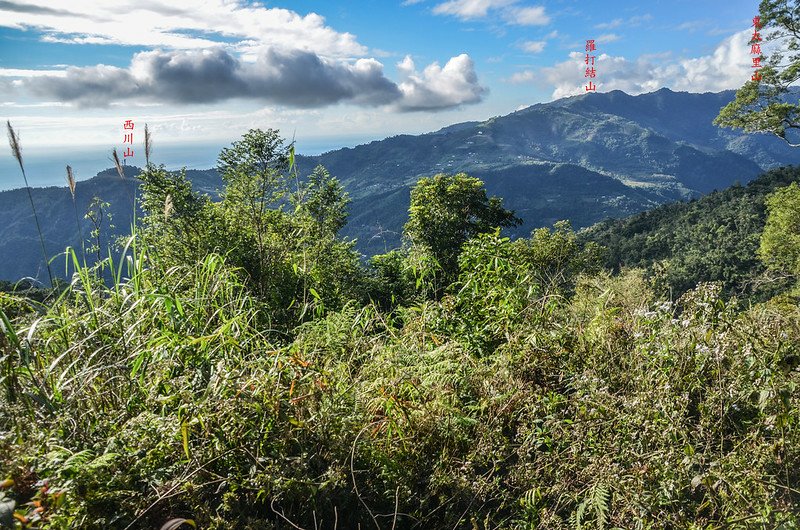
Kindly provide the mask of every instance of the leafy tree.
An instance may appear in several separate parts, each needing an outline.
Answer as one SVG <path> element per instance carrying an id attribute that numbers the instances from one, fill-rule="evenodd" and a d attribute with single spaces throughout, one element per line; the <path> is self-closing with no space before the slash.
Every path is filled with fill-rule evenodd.
<path id="1" fill-rule="evenodd" d="M 216 225 L 212 218 L 216 212 L 208 196 L 198 194 L 192 190 L 191 182 L 186 178 L 185 169 L 178 173 L 168 172 L 163 165 L 157 166 L 150 164 L 138 177 L 141 181 L 141 194 L 140 202 L 142 210 L 145 214 L 143 221 L 145 239 L 157 245 L 162 259 L 169 259 L 171 264 L 192 263 L 202 258 L 210 252 L 224 250 L 217 247 L 216 242 L 219 238 L 211 238 L 210 234 Z"/>
<path id="2" fill-rule="evenodd" d="M 309 305 L 319 308 L 337 309 L 342 307 L 347 301 L 361 297 L 364 272 L 360 264 L 360 255 L 355 249 L 355 242 L 339 238 L 338 233 L 347 221 L 347 209 L 350 199 L 339 181 L 321 165 L 316 167 L 302 188 L 293 198 L 295 202 L 295 213 L 292 218 L 295 242 L 292 258 L 296 270 L 300 272 L 303 283 L 302 292 L 303 314 Z"/>
<path id="3" fill-rule="evenodd" d="M 774 134 L 792 146 L 800 146 L 797 142 L 787 137 L 788 132 L 800 129 L 800 107 L 789 88 L 800 79 L 800 4 L 795 0 L 761 0 L 758 21 L 763 28 L 752 36 L 751 51 L 761 54 L 759 58 L 763 67 L 737 91 L 735 100 L 722 108 L 714 123 L 721 126 L 742 129 L 748 132 L 766 132 Z M 766 58 L 761 49 L 774 47 L 774 51 Z"/>
<path id="4" fill-rule="evenodd" d="M 308 178 L 308 182 L 300 197 L 301 203 L 299 209 L 310 218 L 317 235 L 328 234 L 336 235 L 347 223 L 347 207 L 351 200 L 338 180 L 329 173 L 323 166 L 319 164 Z"/>
<path id="5" fill-rule="evenodd" d="M 287 331 L 317 311 L 340 308 L 350 300 L 361 297 L 363 273 L 353 241 L 340 240 L 337 232 L 346 224 L 349 198 L 338 181 L 323 167 L 316 168 L 303 187 L 289 197 L 288 185 L 292 172 L 291 147 L 286 147 L 276 130 L 253 130 L 222 151 L 219 158 L 219 170 L 225 182 L 221 202 L 215 204 L 207 197 L 194 192 L 184 173 L 172 173 L 150 164 L 142 174 L 142 208 L 145 213 L 143 236 L 166 266 L 195 264 L 213 253 L 224 255 L 228 263 L 234 267 L 265 306 L 270 327 Z M 284 209 L 291 199 L 295 207 Z"/>
<path id="6" fill-rule="evenodd" d="M 274 260 L 269 259 L 270 235 L 271 228 L 281 223 L 281 213 L 279 208 L 270 208 L 278 205 L 285 198 L 287 191 L 288 172 L 290 163 L 290 147 L 285 145 L 277 130 L 269 129 L 265 131 L 258 129 L 251 129 L 238 141 L 234 142 L 230 148 L 224 148 L 218 158 L 218 170 L 225 184 L 223 196 L 223 207 L 226 211 L 226 217 L 232 221 L 231 229 L 253 239 L 258 258 L 250 272 L 254 277 L 259 278 L 265 273 L 260 267 L 270 261 L 274 265 Z"/>
<path id="7" fill-rule="evenodd" d="M 386 253 L 372 256 L 369 261 L 369 273 L 367 289 L 369 298 L 381 309 L 386 310 L 409 304 L 414 298 L 415 285 L 413 277 L 408 267 L 408 254 L 402 250 L 396 249 Z"/>
<path id="8" fill-rule="evenodd" d="M 786 187 L 779 189 L 767 197 L 766 202 L 768 214 L 766 224 L 761 239 L 759 254 L 767 267 L 785 272 L 800 277 L 800 187 L 795 182 Z"/>
<path id="9" fill-rule="evenodd" d="M 457 277 L 459 254 L 464 243 L 479 234 L 488 233 L 497 227 L 510 227 L 522 223 L 512 212 L 503 208 L 499 197 L 487 197 L 483 182 L 464 173 L 454 175 L 438 174 L 433 177 L 420 179 L 412 190 L 408 221 L 404 227 L 404 236 L 412 247 L 412 256 L 416 262 L 424 264 L 433 261 L 438 267 L 439 271 L 433 275 L 435 292 L 439 292 Z"/>

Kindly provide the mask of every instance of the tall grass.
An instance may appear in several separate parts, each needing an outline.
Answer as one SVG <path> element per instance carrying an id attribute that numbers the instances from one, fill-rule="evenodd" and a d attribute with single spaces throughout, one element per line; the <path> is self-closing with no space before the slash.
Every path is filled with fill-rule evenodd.
<path id="1" fill-rule="evenodd" d="M 510 311 L 485 312 L 483 327 L 502 330 L 502 343 L 478 356 L 459 326 L 466 314 L 458 296 L 401 309 L 395 317 L 352 304 L 300 326 L 289 341 L 278 342 L 264 330 L 261 304 L 222 257 L 212 254 L 193 265 L 166 266 L 133 239 L 129 260 L 104 263 L 116 271 L 114 285 L 105 285 L 83 270 L 46 313 L 3 319 L 3 352 L 14 359 L 0 415 L 1 430 L 17 434 L 0 440 L 2 466 L 15 481 L 15 494 L 34 481 L 48 479 L 48 491 L 38 494 L 44 528 L 153 528 L 175 518 L 191 518 L 204 528 L 276 528 L 283 523 L 302 528 L 619 528 L 794 528 L 798 523 L 800 444 L 798 373 L 785 363 L 800 339 L 800 315 L 795 307 L 766 306 L 745 310 L 721 299 L 715 286 L 701 286 L 677 304 L 657 301 L 637 274 L 583 278 L 570 299 L 541 297 L 528 284 L 492 296 L 495 308 L 524 306 L 525 319 Z M 513 274 L 501 261 L 514 258 L 501 252 L 489 265 Z M 483 268 L 464 277 L 490 282 Z"/>
<path id="2" fill-rule="evenodd" d="M 31 190 L 25 170 L 21 151 L 21 147 L 18 134 L 14 130 L 8 119 L 7 121 L 7 131 L 12 154 L 17 161 L 21 170 L 26 190 L 32 210 L 35 224 L 39 238 L 44 262 L 46 266 L 51 287 L 55 287 L 54 279 L 50 265 L 50 261 L 45 246 L 43 234 L 33 199 Z"/>
<path id="3" fill-rule="evenodd" d="M 80 239 L 80 244 L 82 262 L 85 266 L 86 260 L 85 239 L 79 214 L 78 213 L 76 198 L 77 183 L 71 166 L 67 164 L 66 169 L 66 177 L 73 204 L 77 229 Z"/>
<path id="4" fill-rule="evenodd" d="M 86 268 L 74 250 L 67 252 L 76 270 L 68 287 L 46 307 L 0 292 L 0 508 L 23 528 L 147 529 L 187 524 L 212 529 L 509 529 L 647 529 L 800 528 L 800 360 L 800 309 L 785 299 L 747 308 L 721 296 L 717 284 L 701 284 L 677 301 L 659 300 L 639 270 L 613 275 L 596 270 L 563 227 L 513 242 L 492 232 L 472 239 L 462 248 L 457 279 L 437 300 L 420 298 L 385 310 L 351 301 L 338 308 L 309 312 L 305 323 L 277 332 L 270 327 L 275 301 L 264 298 L 226 258 L 210 250 L 191 262 L 170 259 L 134 226 L 119 259 L 111 255 Z M 170 198 L 150 214 L 171 224 L 181 213 Z M 302 303 L 303 290 L 290 303 Z"/>

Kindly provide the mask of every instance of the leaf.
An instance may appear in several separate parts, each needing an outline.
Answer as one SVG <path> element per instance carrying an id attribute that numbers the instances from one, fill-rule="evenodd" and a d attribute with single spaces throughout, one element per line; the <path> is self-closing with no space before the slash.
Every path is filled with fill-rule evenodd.
<path id="1" fill-rule="evenodd" d="M 181 431 L 183 446 L 184 451 L 187 457 L 187 459 L 191 459 L 189 447 L 189 441 L 188 424 L 185 420 L 181 425 Z"/>
<path id="2" fill-rule="evenodd" d="M 194 528 L 196 528 L 196 523 L 191 519 L 178 518 L 174 518 L 166 522 L 159 530 L 176 530 L 185 524 L 189 525 Z"/>
<path id="3" fill-rule="evenodd" d="M 760 391 L 758 401 L 758 405 L 759 409 L 763 412 L 767 405 L 769 401 L 770 397 L 770 390 L 765 389 Z"/>

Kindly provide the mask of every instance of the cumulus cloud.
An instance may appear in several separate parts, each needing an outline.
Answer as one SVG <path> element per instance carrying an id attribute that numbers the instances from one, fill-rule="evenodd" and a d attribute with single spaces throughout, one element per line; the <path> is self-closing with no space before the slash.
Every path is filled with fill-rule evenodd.
<path id="1" fill-rule="evenodd" d="M 318 13 L 302 15 L 287 9 L 265 7 L 261 2 L 248 3 L 235 0 L 208 0 L 189 6 L 163 0 L 119 0 L 112 10 L 94 0 L 70 0 L 68 10 L 52 8 L 53 0 L 0 0 L 0 27 L 35 28 L 43 41 L 78 44 L 141 46 L 148 50 L 134 54 L 128 67 L 104 65 L 43 70 L 0 69 L 0 86 L 24 90 L 20 93 L 87 107 L 102 107 L 127 102 L 134 104 L 171 103 L 212 103 L 235 98 L 255 99 L 290 107 L 307 108 L 343 103 L 365 106 L 389 105 L 402 110 L 436 110 L 480 101 L 484 89 L 479 85 L 471 59 L 465 55 L 453 58 L 442 68 L 436 63 L 404 77 L 401 86 L 384 75 L 382 63 L 368 56 L 381 55 L 359 43 L 354 35 L 332 29 Z M 498 5 L 516 0 L 466 0 Z"/>
<path id="2" fill-rule="evenodd" d="M 450 0 L 437 4 L 433 9 L 434 14 L 455 16 L 463 20 L 471 20 L 484 18 L 493 12 L 498 12 L 501 18 L 508 24 L 525 26 L 546 25 L 550 23 L 550 19 L 543 6 L 518 6 L 518 0 Z"/>
<path id="3" fill-rule="evenodd" d="M 335 30 L 326 24 L 324 17 L 314 13 L 302 15 L 290 10 L 278 8 L 267 8 L 257 3 L 249 4 L 227 0 L 211 0 L 193 3 L 184 7 L 162 0 L 120 0 L 111 9 L 105 3 L 92 0 L 70 0 L 68 11 L 52 9 L 53 0 L 29 0 L 24 5 L 9 1 L 0 1 L 0 26 L 20 29 L 33 28 L 44 33 L 44 40 L 54 42 L 129 45 L 177 49 L 201 49 L 217 45 L 230 47 L 254 60 L 265 48 L 272 47 L 310 51 L 322 56 L 346 58 L 366 55 L 367 49 L 352 34 Z"/>
<path id="4" fill-rule="evenodd" d="M 527 83 L 533 82 L 537 80 L 537 76 L 535 72 L 531 70 L 526 70 L 514 73 L 509 79 L 508 81 L 514 84 L 518 84 Z"/>
<path id="5" fill-rule="evenodd" d="M 644 55 L 632 60 L 619 56 L 601 55 L 596 59 L 597 78 L 593 80 L 599 91 L 621 90 L 631 94 L 646 93 L 665 87 L 680 91 L 701 92 L 716 92 L 739 87 L 752 76 L 752 64 L 749 43 L 751 32 L 747 30 L 732 35 L 719 44 L 711 54 L 695 58 L 672 59 L 668 57 Z M 552 95 L 553 99 L 585 93 L 585 53 L 572 52 L 569 60 L 538 70 L 527 70 L 516 73 L 508 81 L 514 83 L 533 83 L 554 87 Z"/>
<path id="6" fill-rule="evenodd" d="M 487 89 L 479 84 L 472 59 L 466 53 L 450 59 L 442 68 L 438 63 L 434 63 L 425 68 L 421 74 L 416 71 L 415 65 L 410 56 L 406 56 L 404 60 L 398 64 L 398 70 L 405 79 L 398 85 L 403 97 L 398 103 L 399 110 L 407 111 L 441 109 L 456 107 L 461 105 L 480 102 Z"/>
<path id="7" fill-rule="evenodd" d="M 48 75 L 22 79 L 23 86 L 37 96 L 76 104 L 83 107 L 104 106 L 123 100 L 168 102 L 181 104 L 210 103 L 236 98 L 249 98 L 293 107 L 312 108 L 344 102 L 366 106 L 393 105 L 402 110 L 438 110 L 480 101 L 485 90 L 479 84 L 472 60 L 465 54 L 452 58 L 443 68 L 434 63 L 425 68 L 422 74 L 417 73 L 409 57 L 400 69 L 404 80 L 399 86 L 384 75 L 382 64 L 374 59 L 360 59 L 349 62 L 327 59 L 307 51 L 272 48 L 263 51 L 254 62 L 241 61 L 223 49 L 216 48 L 208 50 L 165 51 L 159 50 L 136 53 L 129 68 L 100 65 L 89 67 L 70 67 L 60 76 Z"/>

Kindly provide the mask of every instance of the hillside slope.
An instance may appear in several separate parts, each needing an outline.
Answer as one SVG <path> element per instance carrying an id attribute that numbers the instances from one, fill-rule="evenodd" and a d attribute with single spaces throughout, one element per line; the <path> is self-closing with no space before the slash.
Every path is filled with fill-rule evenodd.
<path id="1" fill-rule="evenodd" d="M 524 235 L 557 219 L 570 219 L 576 227 L 584 227 L 609 217 L 622 217 L 671 201 L 695 197 L 739 182 L 745 183 L 766 169 L 800 162 L 800 152 L 767 135 L 744 135 L 737 131 L 718 128 L 711 123 L 721 107 L 733 98 L 733 91 L 701 94 L 677 93 L 666 89 L 634 97 L 619 91 L 578 96 L 532 106 L 506 116 L 452 126 L 433 133 L 416 136 L 398 136 L 313 157 L 300 157 L 304 172 L 321 163 L 344 182 L 354 199 L 346 234 L 359 240 L 361 249 L 369 254 L 399 244 L 398 234 L 408 207 L 410 186 L 421 176 L 444 172 L 465 171 L 484 180 L 490 192 L 505 198 L 505 205 L 517 211 L 526 222 L 512 235 Z"/>
<path id="2" fill-rule="evenodd" d="M 713 281 L 722 282 L 727 293 L 763 299 L 787 287 L 784 281 L 771 281 L 765 275 L 765 269 L 756 254 L 766 218 L 765 197 L 776 189 L 800 181 L 800 167 L 783 167 L 769 171 L 744 186 L 737 185 L 688 202 L 671 203 L 624 219 L 601 222 L 583 231 L 580 236 L 586 241 L 594 241 L 607 248 L 606 265 L 617 270 L 626 267 L 644 267 L 676 296 L 694 287 L 699 283 Z"/>

